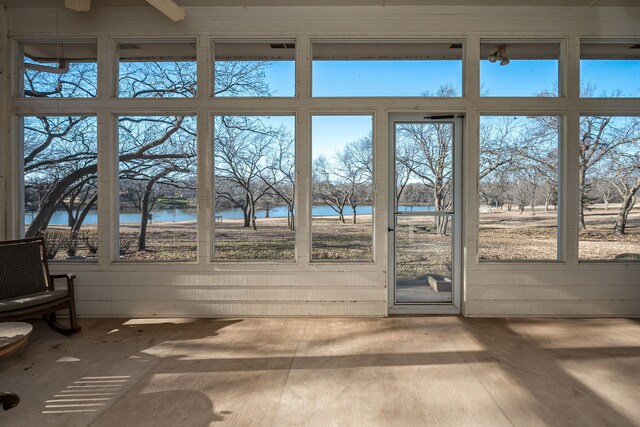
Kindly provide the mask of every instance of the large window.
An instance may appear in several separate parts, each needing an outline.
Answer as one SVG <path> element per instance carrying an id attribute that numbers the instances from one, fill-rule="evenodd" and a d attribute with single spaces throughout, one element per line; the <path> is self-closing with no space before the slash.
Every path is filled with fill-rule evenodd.
<path id="1" fill-rule="evenodd" d="M 214 221 L 214 260 L 293 260 L 295 256 L 295 211 L 294 207 L 296 179 L 295 158 L 295 116 L 217 116 L 214 120 L 214 180 L 215 196 Z"/>
<path id="2" fill-rule="evenodd" d="M 21 44 L 23 62 L 22 91 L 25 97 L 74 98 L 93 97 L 97 96 L 97 46 L 95 42 L 79 43 L 27 43 Z"/>
<path id="3" fill-rule="evenodd" d="M 312 116 L 312 252 L 311 256 L 313 260 L 372 260 L 373 256 L 373 149 L 372 116 Z"/>
<path id="4" fill-rule="evenodd" d="M 23 118 L 24 138 L 24 209 L 25 237 L 31 237 L 42 232 L 47 240 L 48 256 L 53 259 L 96 260 L 98 248 L 97 227 L 98 218 L 97 211 L 97 122 L 95 116 L 27 116 Z"/>
<path id="5" fill-rule="evenodd" d="M 580 126 L 580 147 L 579 170 L 580 181 L 579 194 L 579 256 L 581 260 L 640 261 L 640 207 L 637 203 L 640 192 L 640 117 L 615 117 L 604 115 L 602 116 L 582 116 Z"/>
<path id="6" fill-rule="evenodd" d="M 462 43 L 390 42 L 315 42 L 313 46 L 312 79 L 312 96 L 323 97 L 406 96 L 457 97 L 462 96 Z"/>
<path id="7" fill-rule="evenodd" d="M 557 248 L 558 236 L 558 170 L 559 116 L 482 116 L 480 121 L 479 216 L 479 259 L 484 260 L 556 260 L 558 256 Z"/>
<path id="8" fill-rule="evenodd" d="M 533 97 L 538 96 L 555 97 L 559 96 L 559 55 L 560 47 L 559 43 L 546 42 L 517 42 L 483 41 L 480 47 L 480 95 L 491 97 Z"/>
<path id="9" fill-rule="evenodd" d="M 136 98 L 160 98 L 195 97 L 196 93 L 197 74 L 196 53 L 196 42 L 149 42 L 139 43 L 135 42 L 118 44 L 119 65 L 118 82 L 118 93 L 119 97 Z"/>
<path id="10" fill-rule="evenodd" d="M 268 96 L 285 97 L 293 97 L 295 93 L 295 41 L 275 41 L 271 42 L 214 42 L 214 96 L 221 97 L 264 97 Z"/>
<path id="11" fill-rule="evenodd" d="M 194 116 L 122 116 L 118 118 L 119 150 L 119 214 L 120 258 L 124 260 L 195 260 L 197 255 L 196 174 L 196 121 Z"/>
<path id="12" fill-rule="evenodd" d="M 580 65 L 581 97 L 640 97 L 640 41 L 623 43 L 615 43 L 593 40 L 582 40 L 580 48 Z"/>

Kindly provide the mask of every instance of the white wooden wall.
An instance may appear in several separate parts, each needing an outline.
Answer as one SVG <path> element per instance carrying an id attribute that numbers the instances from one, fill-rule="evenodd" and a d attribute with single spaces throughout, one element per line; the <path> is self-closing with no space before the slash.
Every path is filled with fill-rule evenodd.
<path id="1" fill-rule="evenodd" d="M 640 114 L 640 102 L 636 99 L 579 99 L 579 38 L 640 38 L 640 8 L 379 7 L 259 7 L 189 8 L 185 22 L 173 23 L 151 8 L 102 8 L 82 15 L 60 9 L 58 25 L 53 8 L 10 8 L 7 14 L 12 40 L 60 36 L 98 39 L 99 95 L 96 99 L 70 100 L 8 99 L 6 89 L 1 93 L 2 147 L 0 182 L 0 237 L 16 237 L 19 232 L 19 143 L 16 113 L 65 113 L 91 112 L 98 115 L 100 157 L 99 210 L 102 218 L 116 218 L 114 113 L 193 113 L 199 116 L 199 252 L 196 264 L 170 263 L 112 263 L 108 250 L 102 250 L 98 264 L 55 264 L 52 271 L 78 273 L 78 309 L 81 316 L 201 316 L 306 315 L 383 316 L 387 314 L 387 116 L 392 112 L 465 113 L 464 160 L 463 313 L 468 316 L 640 316 L 640 264 L 577 263 L 577 163 L 565 162 L 562 173 L 565 186 L 561 219 L 564 262 L 540 263 L 479 263 L 477 259 L 477 203 L 478 122 L 480 113 L 553 113 L 565 117 L 563 158 L 576 159 L 580 113 Z M 298 182 L 297 209 L 297 258 L 295 263 L 211 263 L 211 162 L 210 123 L 212 113 L 278 113 L 296 113 Z M 375 261 L 361 264 L 309 263 L 309 114 L 314 113 L 371 113 L 375 115 L 375 163 L 377 192 L 375 214 Z M 465 44 L 465 97 L 448 99 L 394 98 L 365 98 L 315 99 L 309 97 L 309 41 L 320 38 L 427 39 L 463 40 Z M 200 58 L 198 99 L 132 100 L 111 98 L 113 39 L 182 36 L 197 38 Z M 297 99 L 211 99 L 202 88 L 210 84 L 210 42 L 212 38 L 295 38 L 297 42 Z M 565 96 L 559 98 L 499 99 L 478 97 L 479 42 L 481 38 L 548 38 L 561 41 Z M 114 225 L 102 220 L 99 233 L 101 249 L 112 246 Z M 8 59 L 2 37 L 0 61 Z M 10 87 L 17 86 L 15 68 Z"/>

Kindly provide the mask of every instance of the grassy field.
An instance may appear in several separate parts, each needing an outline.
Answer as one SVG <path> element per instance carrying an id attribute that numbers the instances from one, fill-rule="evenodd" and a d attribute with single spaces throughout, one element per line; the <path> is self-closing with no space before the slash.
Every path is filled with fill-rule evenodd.
<path id="1" fill-rule="evenodd" d="M 534 213 L 528 207 L 521 215 L 516 208 L 510 212 L 505 209 L 491 209 L 491 213 L 481 213 L 479 219 L 479 255 L 481 259 L 504 260 L 555 260 L 557 243 L 557 211 L 544 212 L 543 207 L 537 207 Z M 579 256 L 581 260 L 626 260 L 640 257 L 640 207 L 634 208 L 629 216 L 626 235 L 616 236 L 612 232 L 618 208 L 612 203 L 607 211 L 603 205 L 595 205 L 585 212 L 586 230 L 579 230 Z"/>
<path id="2" fill-rule="evenodd" d="M 452 262 L 452 250 L 451 221 L 445 235 L 437 235 L 434 217 L 420 217 L 400 218 L 396 225 L 396 278 L 400 280 L 405 279 L 410 280 L 424 277 L 428 274 L 436 274 L 451 278 Z"/>
<path id="3" fill-rule="evenodd" d="M 358 260 L 373 261 L 373 240 L 372 215 L 358 215 L 357 220 L 357 224 L 352 224 L 350 216 L 346 218 L 347 223 L 342 223 L 335 217 L 314 217 L 312 224 L 312 259 L 320 261 L 325 260 L 347 260 L 354 261 Z"/>
<path id="4" fill-rule="evenodd" d="M 556 260 L 557 212 L 537 208 L 534 214 L 527 208 L 522 215 L 516 210 L 509 211 L 496 209 L 480 214 L 479 253 L 480 259 L 503 260 Z M 288 229 L 285 218 L 258 219 L 258 231 L 243 227 L 240 220 L 226 220 L 215 222 L 215 260 L 295 260 L 295 233 Z M 396 228 L 398 275 L 402 277 L 420 277 L 428 272 L 449 276 L 451 269 L 451 226 L 446 236 L 436 236 L 432 217 L 420 218 L 414 217 L 400 221 Z M 630 215 L 625 236 L 616 236 L 611 232 L 618 207 L 612 204 L 607 211 L 601 204 L 586 212 L 586 230 L 580 230 L 579 250 L 581 260 L 640 260 L 640 207 L 636 207 Z M 137 251 L 138 226 L 134 224 L 122 224 L 120 228 L 122 245 L 129 246 L 122 256 L 122 260 L 178 260 L 195 261 L 197 256 L 197 235 L 195 221 L 168 223 L 153 223 L 148 226 L 147 251 Z M 342 224 L 334 217 L 315 217 L 313 221 L 312 254 L 314 260 L 373 260 L 371 215 L 358 215 L 358 224 Z M 80 239 L 75 256 L 96 260 Z M 67 228 L 51 226 L 47 231 L 51 234 L 68 235 Z M 55 259 L 64 259 L 68 257 L 63 244 Z M 96 231 L 91 225 L 82 229 Z"/>

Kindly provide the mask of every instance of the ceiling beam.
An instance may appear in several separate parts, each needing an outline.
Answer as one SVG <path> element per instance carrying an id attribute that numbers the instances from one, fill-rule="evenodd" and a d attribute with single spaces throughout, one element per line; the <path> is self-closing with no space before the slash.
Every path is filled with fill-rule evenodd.
<path id="1" fill-rule="evenodd" d="M 184 9 L 178 5 L 172 0 L 147 0 L 145 1 L 157 9 L 169 18 L 174 21 L 180 21 L 185 19 L 186 13 Z"/>

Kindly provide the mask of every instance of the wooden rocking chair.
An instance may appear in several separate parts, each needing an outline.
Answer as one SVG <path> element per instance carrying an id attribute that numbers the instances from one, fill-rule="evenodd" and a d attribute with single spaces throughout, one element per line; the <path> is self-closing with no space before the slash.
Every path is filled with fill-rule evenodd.
<path id="1" fill-rule="evenodd" d="M 74 295 L 74 274 L 49 275 L 46 248 L 44 236 L 30 238 L 0 242 L 0 322 L 19 320 L 41 315 L 50 327 L 60 333 L 69 335 L 82 329 L 77 325 Z M 70 315 L 70 327 L 65 327 L 56 320 L 56 312 L 68 308 Z M 67 289 L 58 290 L 54 288 L 54 279 L 66 279 Z"/>

